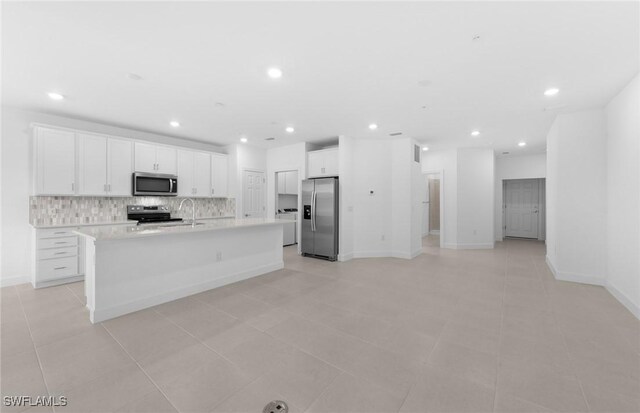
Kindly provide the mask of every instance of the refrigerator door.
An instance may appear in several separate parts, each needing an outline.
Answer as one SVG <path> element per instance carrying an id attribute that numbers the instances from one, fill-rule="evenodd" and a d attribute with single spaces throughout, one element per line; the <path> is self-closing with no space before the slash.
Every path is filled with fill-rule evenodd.
<path id="1" fill-rule="evenodd" d="M 298 217 L 301 221 L 301 252 L 304 254 L 314 254 L 314 233 L 312 230 L 312 217 L 311 213 L 312 205 L 312 197 L 314 197 L 315 185 L 314 180 L 304 180 L 302 183 L 302 210 Z"/>
<path id="2" fill-rule="evenodd" d="M 325 178 L 323 179 L 315 179 L 315 208 L 311 208 L 315 211 L 314 228 L 314 255 L 325 257 L 331 260 L 337 259 L 338 245 L 338 180 L 334 178 Z"/>

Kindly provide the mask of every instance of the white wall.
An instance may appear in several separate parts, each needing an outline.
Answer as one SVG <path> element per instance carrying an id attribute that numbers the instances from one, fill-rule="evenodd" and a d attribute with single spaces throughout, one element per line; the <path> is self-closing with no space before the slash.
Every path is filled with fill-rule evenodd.
<path id="1" fill-rule="evenodd" d="M 544 152 L 543 154 L 528 155 L 522 156 L 515 156 L 496 158 L 496 162 L 495 173 L 496 177 L 495 184 L 495 214 L 494 218 L 495 224 L 495 237 L 496 241 L 501 241 L 503 237 L 503 219 L 502 215 L 503 195 L 503 180 L 520 179 L 546 178 L 546 160 L 547 156 Z"/>
<path id="2" fill-rule="evenodd" d="M 461 249 L 494 248 L 494 189 L 495 185 L 494 156 L 492 149 L 463 148 L 451 150 L 429 152 L 423 156 L 422 171 L 427 172 L 442 171 L 441 194 L 444 198 L 441 213 L 444 217 L 444 228 L 440 229 L 443 239 L 443 248 Z"/>
<path id="3" fill-rule="evenodd" d="M 494 248 L 494 190 L 495 186 L 494 179 L 494 153 L 492 149 L 483 149 L 466 148 L 458 150 L 457 181 L 457 248 L 462 249 Z"/>
<path id="4" fill-rule="evenodd" d="M 606 259 L 608 276 L 607 288 L 640 319 L 640 115 L 640 77 L 636 76 L 605 108 L 607 129 L 606 151 L 607 155 L 606 183 L 607 213 Z"/>
<path id="5" fill-rule="evenodd" d="M 597 109 L 568 114 L 559 115 L 554 122 L 547 138 L 547 255 L 549 263 L 557 278 L 566 280 L 602 284 L 606 277 L 605 257 L 606 223 L 606 156 L 605 119 L 603 110 Z"/>
<path id="6" fill-rule="evenodd" d="M 346 261 L 353 258 L 354 254 L 355 196 L 355 173 L 354 169 L 355 149 L 355 141 L 352 137 L 339 136 L 339 170 L 340 174 L 339 179 L 339 261 Z"/>
<path id="7" fill-rule="evenodd" d="M 159 135 L 91 122 L 2 106 L 1 153 L 2 180 L 1 184 L 2 198 L 1 210 L 2 220 L 1 236 L 2 240 L 0 254 L 2 258 L 0 270 L 0 284 L 5 285 L 18 282 L 27 282 L 30 270 L 31 250 L 31 228 L 28 222 L 29 210 L 29 198 L 31 190 L 32 158 L 31 152 L 32 138 L 30 123 L 40 123 L 150 141 L 160 143 L 176 145 L 210 151 L 224 152 L 223 148 L 209 144 Z"/>

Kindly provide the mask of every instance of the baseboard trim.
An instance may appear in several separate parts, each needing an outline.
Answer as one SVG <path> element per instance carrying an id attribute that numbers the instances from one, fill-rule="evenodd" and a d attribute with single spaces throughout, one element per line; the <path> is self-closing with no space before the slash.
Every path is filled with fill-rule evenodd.
<path id="1" fill-rule="evenodd" d="M 434 235 L 438 235 L 440 234 L 440 230 L 431 230 L 430 232 L 429 230 L 429 234 Z"/>
<path id="2" fill-rule="evenodd" d="M 338 254 L 338 261 L 343 262 L 349 261 L 350 260 L 354 258 L 354 254 L 352 253 L 347 253 L 345 254 Z"/>
<path id="3" fill-rule="evenodd" d="M 558 270 L 553 264 L 547 255 L 545 257 L 545 261 L 547 264 L 555 279 L 561 281 L 575 282 L 580 283 L 593 285 L 604 286 L 606 281 L 602 278 L 590 275 L 561 271 Z"/>
<path id="4" fill-rule="evenodd" d="M 21 284 L 30 283 L 30 277 L 26 276 L 15 276 L 13 277 L 8 277 L 0 279 L 0 287 L 7 287 Z"/>
<path id="5" fill-rule="evenodd" d="M 280 261 L 275 263 L 270 264 L 237 273 L 221 278 L 185 287 L 166 293 L 150 297 L 147 297 L 110 307 L 97 310 L 89 308 L 91 322 L 96 323 L 168 302 L 233 283 L 274 271 L 284 268 L 284 262 Z"/>
<path id="6" fill-rule="evenodd" d="M 491 242 L 493 243 L 486 243 L 468 244 L 446 243 L 444 244 L 444 248 L 461 250 L 472 249 L 494 249 L 495 247 L 495 242 Z"/>
<path id="7" fill-rule="evenodd" d="M 420 249 L 409 253 L 398 251 L 392 252 L 390 256 L 394 258 L 408 259 L 412 259 L 416 257 L 422 253 L 422 249 Z"/>
<path id="8" fill-rule="evenodd" d="M 636 318 L 640 320 L 640 306 L 636 304 L 625 294 L 614 286 L 614 285 L 607 281 L 605 287 L 610 294 L 615 298 L 633 314 Z"/>
<path id="9" fill-rule="evenodd" d="M 379 258 L 390 257 L 393 255 L 389 252 L 385 251 L 357 251 L 352 253 L 353 258 Z"/>

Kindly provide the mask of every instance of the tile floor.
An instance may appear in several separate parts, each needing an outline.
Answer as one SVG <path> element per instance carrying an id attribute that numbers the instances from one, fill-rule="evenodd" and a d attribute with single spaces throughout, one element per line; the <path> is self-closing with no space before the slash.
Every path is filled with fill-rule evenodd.
<path id="1" fill-rule="evenodd" d="M 602 288 L 555 281 L 544 264 L 544 244 L 514 239 L 498 244 L 495 250 L 458 251 L 438 249 L 431 238 L 425 241 L 424 254 L 410 261 L 398 259 L 361 259 L 339 264 L 298 257 L 293 246 L 285 249 L 286 269 L 95 325 L 89 324 L 81 283 L 39 290 L 23 285 L 1 289 L 1 395 L 66 395 L 70 404 L 58 412 L 260 412 L 268 401 L 279 398 L 288 402 L 291 412 L 597 412 L 640 412 L 640 323 Z"/>

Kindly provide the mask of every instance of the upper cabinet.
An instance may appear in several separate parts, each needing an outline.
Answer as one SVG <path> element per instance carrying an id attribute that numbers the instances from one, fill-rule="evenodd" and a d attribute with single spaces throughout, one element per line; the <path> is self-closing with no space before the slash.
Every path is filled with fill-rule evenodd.
<path id="1" fill-rule="evenodd" d="M 339 174 L 338 148 L 330 148 L 321 150 L 308 152 L 308 174 L 309 178 L 329 176 L 338 176 Z"/>
<path id="2" fill-rule="evenodd" d="M 228 156 L 224 154 L 211 153 L 211 197 L 228 197 Z"/>
<path id="3" fill-rule="evenodd" d="M 34 195 L 126 196 L 132 196 L 132 175 L 133 171 L 161 174 L 178 175 L 178 195 L 188 197 L 228 197 L 228 155 L 173 147 L 94 133 L 34 125 Z"/>
<path id="4" fill-rule="evenodd" d="M 177 150 L 178 196 L 191 197 L 210 197 L 211 163 L 211 155 L 205 152 L 184 150 Z"/>
<path id="5" fill-rule="evenodd" d="M 42 128 L 39 127 L 35 129 L 35 163 L 36 167 L 35 176 L 35 195 L 74 195 L 76 191 L 75 168 L 76 170 L 76 137 L 75 133 L 71 131 Z"/>
<path id="6" fill-rule="evenodd" d="M 176 175 L 177 169 L 177 151 L 173 148 L 165 146 L 139 142 L 135 142 L 135 172 L 142 172 L 166 174 Z"/>
<path id="7" fill-rule="evenodd" d="M 133 145 L 131 141 L 106 137 L 98 135 L 84 134 L 78 134 L 78 194 L 90 196 L 131 196 L 132 191 L 131 184 Z"/>
<path id="8" fill-rule="evenodd" d="M 285 195 L 285 194 L 296 195 L 298 194 L 298 171 L 287 171 L 285 172 L 280 172 L 277 174 L 278 182 L 278 194 Z"/>

